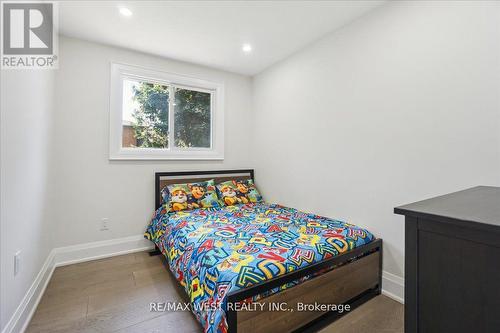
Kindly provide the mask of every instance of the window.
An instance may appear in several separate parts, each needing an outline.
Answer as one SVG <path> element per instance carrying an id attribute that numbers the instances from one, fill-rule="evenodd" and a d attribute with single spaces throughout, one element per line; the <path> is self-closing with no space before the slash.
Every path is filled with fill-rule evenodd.
<path id="1" fill-rule="evenodd" d="M 223 85 L 219 83 L 119 64 L 112 64 L 111 71 L 110 130 L 110 159 L 223 159 Z"/>

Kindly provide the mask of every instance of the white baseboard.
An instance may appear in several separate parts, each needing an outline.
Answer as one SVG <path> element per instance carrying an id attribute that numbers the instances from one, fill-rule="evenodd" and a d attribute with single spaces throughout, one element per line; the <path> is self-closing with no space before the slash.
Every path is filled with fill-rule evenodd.
<path id="1" fill-rule="evenodd" d="M 50 252 L 43 266 L 18 307 L 5 327 L 1 333 L 23 333 L 26 329 L 41 299 L 55 268 L 63 266 L 93 260 L 131 253 L 153 249 L 154 247 L 151 242 L 140 236 L 135 236 L 82 244 L 71 246 L 55 248 Z"/>
<path id="2" fill-rule="evenodd" d="M 64 247 L 55 248 L 55 266 L 57 267 L 94 260 L 131 253 L 136 252 L 150 250 L 155 246 L 141 235 L 109 240 L 87 243 Z"/>
<path id="3" fill-rule="evenodd" d="M 54 251 L 52 250 L 49 254 L 41 269 L 12 316 L 2 331 L 2 333 L 9 333 L 24 332 L 42 296 L 55 268 L 54 263 Z"/>
<path id="4" fill-rule="evenodd" d="M 404 278 L 398 276 L 383 270 L 382 279 L 382 294 L 383 294 L 403 304 L 404 304 Z"/>

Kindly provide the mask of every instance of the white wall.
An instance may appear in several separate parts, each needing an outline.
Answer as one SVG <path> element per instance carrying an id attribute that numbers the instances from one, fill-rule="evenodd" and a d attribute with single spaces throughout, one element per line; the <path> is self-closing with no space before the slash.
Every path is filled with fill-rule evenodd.
<path id="1" fill-rule="evenodd" d="M 367 227 L 384 240 L 384 270 L 399 276 L 404 275 L 404 218 L 393 214 L 394 206 L 481 184 L 500 185 L 500 2 L 416 2 L 393 2 L 381 7 L 258 75 L 254 81 L 255 146 L 254 156 L 259 186 L 267 199 L 305 210 L 343 219 Z"/>
<path id="2" fill-rule="evenodd" d="M 49 199 L 48 184 L 50 169 L 50 156 L 51 126 L 53 111 L 54 71 L 50 70 L 27 71 L 19 70 L 1 70 L 1 153 L 0 162 L 1 181 L 0 208 L 1 268 L 0 281 L 1 307 L 0 314 L 2 331 L 40 270 L 52 247 L 53 224 L 46 208 Z M 20 272 L 14 277 L 14 253 L 21 251 Z"/>
<path id="3" fill-rule="evenodd" d="M 63 37 L 60 41 L 60 68 L 57 73 L 56 88 L 55 142 L 53 158 L 57 161 L 56 171 L 54 216 L 57 216 L 56 247 L 142 234 L 154 210 L 154 171 L 161 171 L 247 168 L 252 166 L 248 150 L 251 140 L 251 78 L 211 69 L 84 41 Z M 140 66 L 218 81 L 225 82 L 225 161 L 156 161 L 108 161 L 108 154 L 110 65 L 112 61 Z M 110 218 L 110 231 L 99 231 L 101 217 Z"/>

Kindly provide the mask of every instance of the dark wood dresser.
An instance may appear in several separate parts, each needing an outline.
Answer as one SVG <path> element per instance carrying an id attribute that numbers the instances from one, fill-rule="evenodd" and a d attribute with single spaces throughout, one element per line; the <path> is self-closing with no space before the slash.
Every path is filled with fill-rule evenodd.
<path id="1" fill-rule="evenodd" d="M 500 332 L 500 187 L 479 186 L 469 189 L 394 208 L 394 213 L 405 215 L 405 332 L 443 333 L 448 332 Z"/>

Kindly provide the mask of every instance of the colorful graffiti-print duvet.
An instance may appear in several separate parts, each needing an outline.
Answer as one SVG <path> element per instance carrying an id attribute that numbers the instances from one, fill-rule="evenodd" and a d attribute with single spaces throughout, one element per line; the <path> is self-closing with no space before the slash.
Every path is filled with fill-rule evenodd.
<path id="1" fill-rule="evenodd" d="M 361 228 L 344 222 L 306 213 L 279 205 L 260 202 L 253 204 L 230 206 L 214 209 L 200 209 L 167 214 L 163 208 L 158 209 L 144 237 L 153 241 L 167 258 L 171 270 L 186 291 L 190 298 L 193 312 L 201 323 L 206 333 L 227 332 L 227 325 L 224 311 L 226 295 L 230 292 L 250 286 L 347 251 L 373 241 L 374 237 L 371 233 Z"/>

